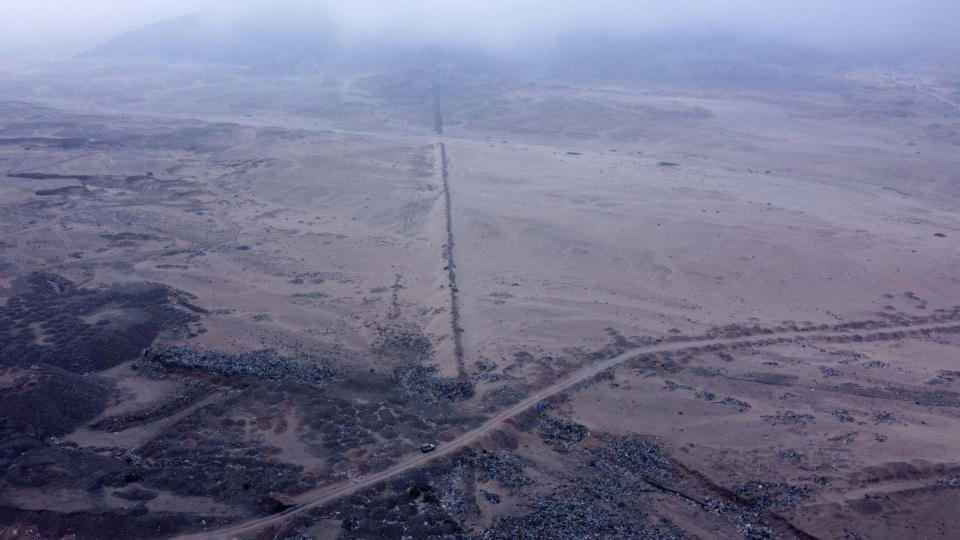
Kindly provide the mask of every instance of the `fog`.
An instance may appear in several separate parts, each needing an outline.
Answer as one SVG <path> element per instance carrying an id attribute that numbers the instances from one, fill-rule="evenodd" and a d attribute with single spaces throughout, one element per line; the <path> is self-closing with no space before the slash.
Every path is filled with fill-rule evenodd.
<path id="1" fill-rule="evenodd" d="M 4 0 L 0 5 L 0 54 L 9 57 L 54 56 L 69 57 L 110 38 L 148 24 L 197 11 L 224 28 L 242 21 L 273 19 L 274 24 L 292 21 L 337 29 L 338 36 L 347 39 L 374 39 L 380 36 L 450 44 L 477 45 L 501 51 L 540 45 L 574 32 L 599 32 L 617 36 L 681 30 L 694 32 L 717 31 L 738 35 L 774 38 L 835 53 L 942 53 L 944 48 L 957 49 L 956 35 L 960 32 L 960 3 L 953 0 L 811 0 L 787 3 L 758 0 L 677 0 L 672 2 L 607 0 L 530 0 L 519 2 L 505 0 L 467 1 L 416 0 L 386 4 L 375 0 L 331 1 L 286 0 L 274 3 L 263 0 L 232 1 L 146 0 L 135 2 L 120 0 Z"/>
<path id="2" fill-rule="evenodd" d="M 187 0 L 147 0 L 135 2 L 127 2 L 120 0 L 82 0 L 78 1 L 62 0 L 0 0 L 0 55 L 10 58 L 59 57 L 69 56 L 125 31 L 166 18 L 198 10 L 198 3 Z"/>

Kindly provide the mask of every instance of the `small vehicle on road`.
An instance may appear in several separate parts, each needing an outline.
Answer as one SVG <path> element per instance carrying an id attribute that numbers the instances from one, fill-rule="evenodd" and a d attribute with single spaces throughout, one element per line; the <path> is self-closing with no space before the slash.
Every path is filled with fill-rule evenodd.
<path id="1" fill-rule="evenodd" d="M 420 448 L 422 453 L 428 453 L 433 451 L 436 449 L 436 445 L 431 443 L 423 443 Z"/>

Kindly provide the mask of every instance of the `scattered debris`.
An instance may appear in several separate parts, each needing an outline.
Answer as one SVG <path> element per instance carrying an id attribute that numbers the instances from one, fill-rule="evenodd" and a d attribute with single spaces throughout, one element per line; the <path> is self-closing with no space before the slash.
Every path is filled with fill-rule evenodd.
<path id="1" fill-rule="evenodd" d="M 841 434 L 829 438 L 826 440 L 833 442 L 840 442 L 844 444 L 849 444 L 853 442 L 856 438 L 859 432 L 854 431 Z"/>
<path id="2" fill-rule="evenodd" d="M 470 449 L 465 451 L 461 461 L 479 470 L 481 482 L 493 480 L 503 487 L 513 491 L 531 483 L 531 479 L 524 475 L 524 468 L 534 465 L 532 462 L 508 450 L 493 452 L 482 450 L 478 451 Z"/>
<path id="3" fill-rule="evenodd" d="M 829 353 L 832 356 L 839 357 L 847 361 L 858 359 L 867 357 L 862 353 L 850 350 L 836 350 Z"/>
<path id="4" fill-rule="evenodd" d="M 562 420 L 543 415 L 538 418 L 536 422 L 536 426 L 543 441 L 550 446 L 556 451 L 563 453 L 569 452 L 575 449 L 577 444 L 589 435 L 588 429 L 583 425 Z"/>
<path id="5" fill-rule="evenodd" d="M 931 386 L 940 385 L 949 386 L 960 380 L 960 371 L 950 370 L 939 370 L 936 377 L 924 383 Z"/>
<path id="6" fill-rule="evenodd" d="M 842 372 L 834 368 L 826 366 L 820 366 L 819 369 L 823 377 L 835 377 L 842 376 Z"/>
<path id="7" fill-rule="evenodd" d="M 772 425 L 788 425 L 805 426 L 815 420 L 814 416 L 807 414 L 799 414 L 788 410 L 789 411 L 779 412 L 774 415 L 768 415 L 761 417 L 764 419 L 769 421 Z"/>
<path id="8" fill-rule="evenodd" d="M 689 385 L 677 383 L 671 380 L 665 380 L 664 389 L 671 392 L 679 390 L 687 390 L 693 392 L 695 398 L 707 401 L 717 405 L 722 405 L 734 408 L 739 412 L 744 412 L 752 407 L 747 402 L 731 397 L 726 397 L 719 401 L 716 401 L 718 397 L 715 393 L 704 389 L 698 389 Z"/>
<path id="9" fill-rule="evenodd" d="M 325 299 L 329 297 L 329 295 L 325 293 L 318 291 L 306 293 L 296 293 L 290 296 L 292 298 L 303 299 L 318 300 Z"/>
<path id="10" fill-rule="evenodd" d="M 634 522 L 644 516 L 641 511 L 634 509 L 631 522 L 616 516 L 602 503 L 582 497 L 539 497 L 534 503 L 530 512 L 524 515 L 499 518 L 493 525 L 480 536 L 483 540 L 550 539 L 580 538 L 587 539 L 614 538 L 665 538 Z"/>
<path id="11" fill-rule="evenodd" d="M 227 376 L 238 376 L 277 381 L 298 381 L 318 385 L 329 383 L 337 376 L 331 361 L 325 358 L 318 360 L 308 357 L 293 358 L 282 356 L 272 349 L 267 349 L 234 355 L 187 346 L 173 347 L 152 356 L 150 363 L 169 368 L 195 369 Z"/>
<path id="12" fill-rule="evenodd" d="M 618 485 L 618 489 L 632 489 L 649 490 L 651 482 L 659 484 L 665 480 L 671 480 L 678 477 L 678 471 L 673 461 L 663 449 L 656 443 L 643 437 L 635 436 L 615 439 L 607 449 L 591 462 L 591 466 L 603 471 L 610 472 Z"/>
<path id="13" fill-rule="evenodd" d="M 734 408 L 740 412 L 744 412 L 750 409 L 751 405 L 744 401 L 731 397 L 727 397 L 722 400 L 719 403 L 726 406 Z"/>
<path id="14" fill-rule="evenodd" d="M 942 479 L 937 481 L 934 485 L 940 487 L 960 487 L 960 475 L 956 475 L 958 476 L 953 476 L 947 479 Z"/>
<path id="15" fill-rule="evenodd" d="M 374 538 L 431 538 L 442 539 L 463 538 L 464 534 L 456 516 L 465 517 L 468 505 L 474 504 L 472 496 L 463 490 L 465 465 L 453 465 L 445 459 L 437 459 L 427 466 L 407 471 L 387 481 L 384 487 L 363 490 L 339 499 L 310 512 L 309 518 L 314 521 L 324 519 L 339 520 L 345 533 L 336 537 L 345 539 Z"/>
<path id="16" fill-rule="evenodd" d="M 398 390 L 405 396 L 418 399 L 427 404 L 432 404 L 444 399 L 451 401 L 462 401 L 472 398 L 475 393 L 474 382 L 455 378 L 448 378 L 437 375 L 438 369 L 434 366 L 415 365 L 404 368 L 400 366 L 393 371 Z"/>
<path id="17" fill-rule="evenodd" d="M 888 363 L 878 360 L 872 360 L 860 364 L 865 368 L 886 368 L 890 365 Z"/>
<path id="18" fill-rule="evenodd" d="M 636 506 L 626 502 L 623 496 L 655 490 L 648 481 L 661 486 L 679 478 L 675 465 L 663 450 L 653 442 L 638 436 L 615 439 L 591 461 L 589 470 L 584 471 L 584 481 L 552 495 L 539 497 L 532 502 L 530 511 L 523 515 L 500 518 L 486 531 L 477 537 L 485 540 L 577 538 L 591 539 L 610 538 L 641 538 L 655 540 L 676 540 L 687 536 L 669 521 L 664 519 L 652 524 L 648 516 Z"/>
<path id="19" fill-rule="evenodd" d="M 872 421 L 876 424 L 905 424 L 901 417 L 898 416 L 893 413 L 886 411 L 874 411 L 871 416 Z"/>
<path id="20" fill-rule="evenodd" d="M 697 389 L 693 386 L 682 384 L 677 383 L 671 380 L 665 380 L 664 385 L 664 389 L 671 392 L 675 391 L 679 389 L 694 391 Z"/>
<path id="21" fill-rule="evenodd" d="M 715 400 L 717 396 L 712 392 L 705 390 L 697 390 L 694 395 L 697 399 L 701 399 L 707 401 L 711 401 Z"/>
<path id="22" fill-rule="evenodd" d="M 290 536 L 286 536 L 283 540 L 315 540 L 315 537 L 309 535 L 303 528 L 299 528 L 294 535 Z"/>
<path id="23" fill-rule="evenodd" d="M 345 275 L 333 273 L 319 272 L 297 273 L 289 283 L 296 284 L 302 284 L 306 282 L 314 284 L 321 284 L 328 280 L 334 280 L 340 283 L 351 282 Z"/>
<path id="24" fill-rule="evenodd" d="M 841 422 L 853 422 L 856 420 L 850 412 L 846 410 L 820 410 L 820 412 L 826 412 L 830 414 L 836 418 Z"/>
<path id="25" fill-rule="evenodd" d="M 752 482 L 743 484 L 736 485 L 729 488 L 744 504 L 724 505 L 723 510 L 733 510 L 737 512 L 738 531 L 742 537 L 752 540 L 763 540 L 773 538 L 773 529 L 768 518 L 768 510 L 780 511 L 795 508 L 811 498 L 809 489 L 784 483 Z"/>

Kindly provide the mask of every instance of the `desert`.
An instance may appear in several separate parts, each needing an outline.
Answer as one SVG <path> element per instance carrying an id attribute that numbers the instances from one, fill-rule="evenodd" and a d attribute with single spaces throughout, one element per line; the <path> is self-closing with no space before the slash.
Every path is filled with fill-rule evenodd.
<path id="1" fill-rule="evenodd" d="M 0 63 L 0 538 L 467 538 L 776 538 L 831 539 L 958 538 L 960 512 L 960 70 L 951 60 L 882 65 L 780 64 L 716 44 L 727 55 L 709 71 L 696 59 L 666 72 L 654 63 L 627 77 L 609 76 L 599 55 L 588 62 L 597 72 L 555 71 L 532 78 L 464 55 L 397 52 L 381 63 L 368 59 L 262 69 L 211 58 L 164 58 L 145 54 L 165 35 L 147 26 L 57 64 Z"/>

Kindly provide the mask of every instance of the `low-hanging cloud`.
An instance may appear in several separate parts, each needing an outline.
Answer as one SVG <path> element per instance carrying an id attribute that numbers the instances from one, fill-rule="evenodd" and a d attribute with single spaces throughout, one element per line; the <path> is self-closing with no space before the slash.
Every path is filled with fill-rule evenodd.
<path id="1" fill-rule="evenodd" d="M 516 49 L 547 41 L 572 32 L 595 31 L 623 34 L 681 30 L 712 30 L 780 38 L 800 44 L 831 50 L 933 50 L 958 47 L 955 36 L 960 34 L 960 2 L 947 0 L 807 0 L 800 2 L 775 2 L 767 0 L 675 0 L 668 2 L 649 0 L 513 0 L 415 0 L 388 2 L 381 0 L 209 0 L 205 3 L 183 0 L 0 0 L 0 50 L 8 55 L 40 51 L 71 55 L 117 34 L 162 19 L 199 11 L 228 25 L 233 21 L 249 18 L 304 21 L 314 18 L 334 27 L 346 38 L 370 40 L 383 36 L 487 46 L 498 49 Z"/>

